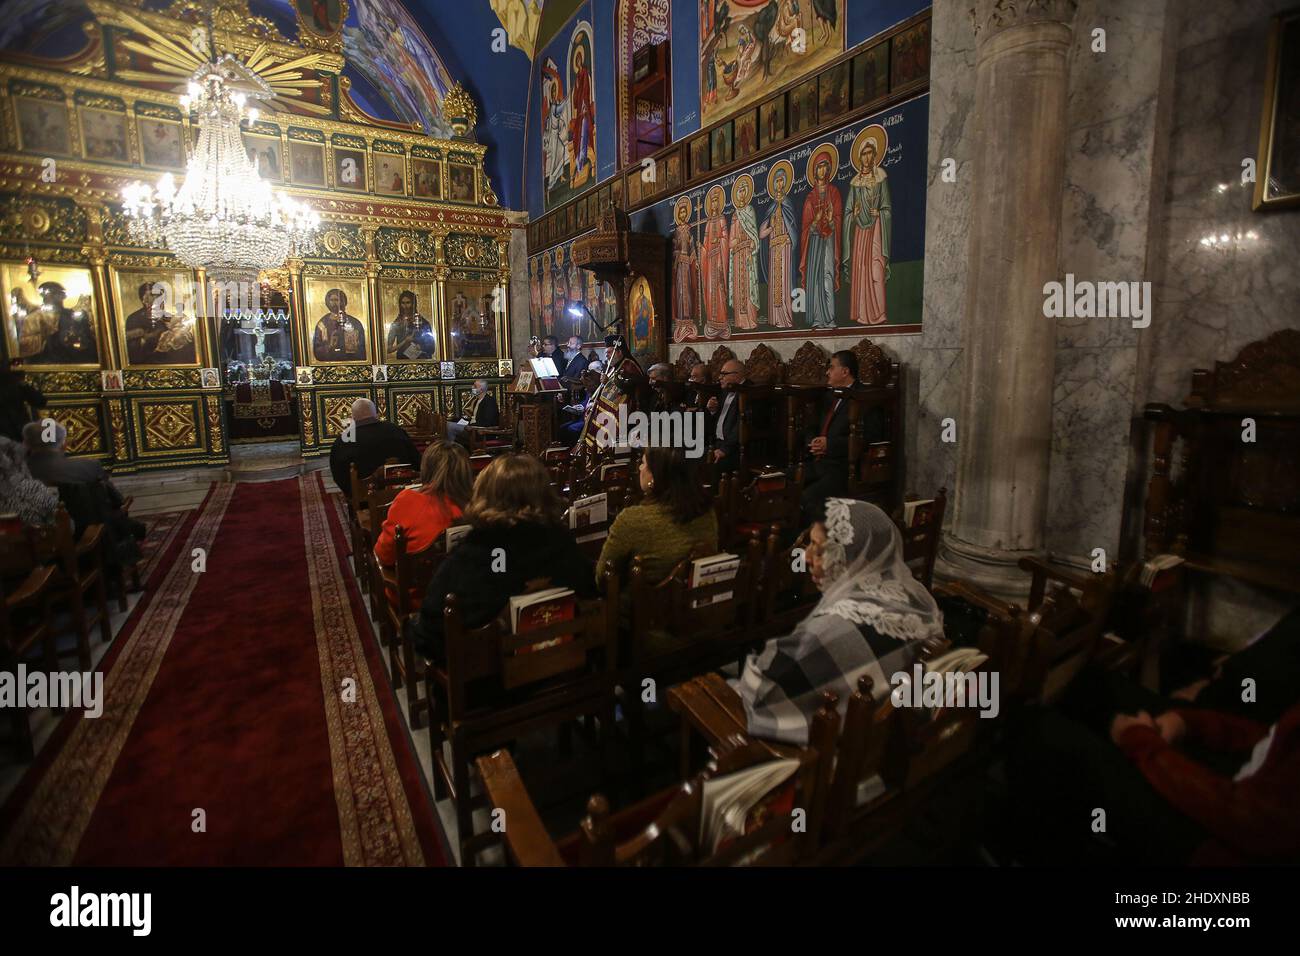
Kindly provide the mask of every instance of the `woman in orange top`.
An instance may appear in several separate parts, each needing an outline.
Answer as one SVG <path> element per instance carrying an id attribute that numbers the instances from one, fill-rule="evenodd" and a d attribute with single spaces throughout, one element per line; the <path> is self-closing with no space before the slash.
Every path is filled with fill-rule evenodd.
<path id="1" fill-rule="evenodd" d="M 422 454 L 420 466 L 420 487 L 402 490 L 391 504 L 375 548 L 375 556 L 383 568 L 387 579 L 391 580 L 396 561 L 395 532 L 399 525 L 405 533 L 408 553 L 420 552 L 432 545 L 445 530 L 456 522 L 472 494 L 473 478 L 467 451 L 461 446 L 447 441 L 431 443 Z"/>

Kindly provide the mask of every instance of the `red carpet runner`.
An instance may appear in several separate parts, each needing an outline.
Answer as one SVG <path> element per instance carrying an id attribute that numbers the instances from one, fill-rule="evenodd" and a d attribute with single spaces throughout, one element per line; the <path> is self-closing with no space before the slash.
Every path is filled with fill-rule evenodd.
<path id="1" fill-rule="evenodd" d="M 151 586 L 105 658 L 105 712 L 98 720 L 72 715 L 61 726 L 0 817 L 0 863 L 62 865 L 424 865 L 444 863 L 433 813 L 353 582 L 342 566 L 347 551 L 337 509 L 324 495 L 319 475 L 271 483 L 216 485 L 198 514 L 169 539 Z M 206 572 L 192 571 L 194 550 L 206 550 Z M 355 703 L 344 698 L 351 681 L 355 681 Z"/>

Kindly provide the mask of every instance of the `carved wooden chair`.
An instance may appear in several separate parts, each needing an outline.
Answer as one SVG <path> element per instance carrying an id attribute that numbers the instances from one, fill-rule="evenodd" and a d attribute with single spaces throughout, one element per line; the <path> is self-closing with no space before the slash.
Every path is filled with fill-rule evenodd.
<path id="1" fill-rule="evenodd" d="M 52 580 L 58 572 L 54 567 L 33 567 L 24 579 L 8 593 L 0 586 L 0 671 L 17 675 L 18 665 L 39 655 L 40 665 L 50 674 L 58 670 L 58 659 L 51 613 Z M 31 734 L 28 707 L 14 705 L 11 712 L 20 759 L 27 761 L 34 758 L 34 742 Z"/>
<path id="2" fill-rule="evenodd" d="M 597 793 L 587 802 L 587 813 L 578 830 L 556 841 L 547 832 L 509 753 L 503 750 L 478 758 L 478 765 L 490 806 L 504 810 L 509 823 L 501 835 L 509 863 L 516 866 L 790 866 L 802 860 L 813 847 L 809 832 L 816 829 L 827 761 L 816 748 L 795 754 L 798 766 L 790 779 L 767 794 L 749 815 L 745 834 L 716 848 L 703 842 L 703 789 L 706 781 L 772 761 L 780 756 L 763 745 L 737 738 L 716 752 L 706 769 L 684 783 L 654 795 L 613 814 L 605 797 Z M 820 741 L 833 741 L 838 720 L 833 708 L 823 708 L 814 719 L 814 738 Z M 795 808 L 806 812 L 803 831 L 793 826 Z"/>
<path id="3" fill-rule="evenodd" d="M 800 520 L 800 499 L 802 487 L 802 469 L 792 477 L 784 472 L 774 472 L 756 476 L 746 487 L 736 490 L 734 483 L 729 490 L 732 499 L 729 507 L 731 524 L 728 529 L 729 541 L 743 541 L 760 538 L 773 527 L 792 535 Z"/>
<path id="4" fill-rule="evenodd" d="M 932 589 L 933 570 L 936 559 L 947 501 L 947 488 L 940 488 L 935 495 L 932 503 L 923 510 L 919 509 L 910 526 L 902 523 L 905 512 L 900 510 L 897 517 L 902 541 L 903 558 L 915 576 L 928 590 Z"/>
<path id="5" fill-rule="evenodd" d="M 422 727 L 429 702 L 419 696 L 419 687 L 425 676 L 422 658 L 416 654 L 405 624 L 410 615 L 418 613 L 433 576 L 446 556 L 446 535 L 442 535 L 422 552 L 408 552 L 406 531 L 399 525 L 394 532 L 396 561 L 391 578 L 386 578 L 382 591 L 384 596 L 382 628 L 388 636 L 390 674 L 394 688 L 405 690 L 411 727 Z"/>
<path id="6" fill-rule="evenodd" d="M 455 803 L 462 865 L 474 865 L 477 854 L 493 835 L 473 835 L 469 775 L 473 759 L 531 731 L 561 726 L 581 717 L 598 716 L 606 744 L 614 722 L 614 680 L 618 663 L 615 619 L 618 601 L 617 576 L 607 575 L 603 598 L 577 601 L 574 619 L 559 621 L 516 636 L 503 615 L 479 628 L 465 627 L 456 595 L 447 595 L 444 613 L 445 661 L 426 661 L 426 695 L 430 711 L 429 735 L 434 765 L 434 799 L 450 796 Z M 547 647 L 538 645 L 568 635 L 572 639 Z M 533 582 L 530 591 L 544 587 L 550 582 Z"/>

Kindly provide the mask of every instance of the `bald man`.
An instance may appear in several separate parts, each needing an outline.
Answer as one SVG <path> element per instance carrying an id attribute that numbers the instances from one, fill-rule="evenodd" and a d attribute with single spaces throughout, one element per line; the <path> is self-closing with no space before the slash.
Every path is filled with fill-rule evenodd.
<path id="1" fill-rule="evenodd" d="M 706 409 L 710 415 L 717 415 L 716 423 L 709 433 L 710 453 L 720 472 L 735 471 L 739 468 L 740 441 L 739 436 L 740 413 L 738 387 L 744 383 L 746 375 L 743 363 L 735 359 L 725 362 L 719 374 L 719 384 L 725 393 L 721 402 L 716 396 L 709 399 Z"/>
<path id="2" fill-rule="evenodd" d="M 350 465 L 355 463 L 360 478 L 367 478 L 389 458 L 394 458 L 400 463 L 418 467 L 420 454 L 410 437 L 399 425 L 379 419 L 375 404 L 369 398 L 359 398 L 353 402 L 351 409 L 352 428 L 345 427 L 342 433 L 336 438 L 330 453 L 330 470 L 336 484 L 346 495 L 351 491 Z"/>

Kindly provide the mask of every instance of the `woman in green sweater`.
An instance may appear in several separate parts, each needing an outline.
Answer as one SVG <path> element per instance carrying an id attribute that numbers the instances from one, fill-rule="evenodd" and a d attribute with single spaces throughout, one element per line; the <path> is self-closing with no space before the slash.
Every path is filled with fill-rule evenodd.
<path id="1" fill-rule="evenodd" d="M 709 493 L 704 489 L 697 460 L 687 458 L 682 449 L 653 447 L 644 451 L 639 470 L 639 483 L 645 496 L 644 503 L 624 508 L 612 524 L 597 565 L 597 576 L 610 560 L 621 582 L 627 583 L 633 559 L 639 557 L 652 583 L 662 581 L 681 560 L 687 557 L 695 546 L 702 546 L 707 554 L 715 553 L 718 545 L 718 528 Z"/>

